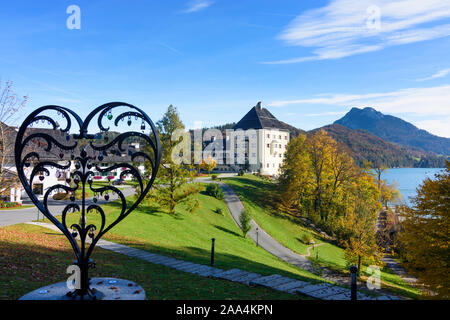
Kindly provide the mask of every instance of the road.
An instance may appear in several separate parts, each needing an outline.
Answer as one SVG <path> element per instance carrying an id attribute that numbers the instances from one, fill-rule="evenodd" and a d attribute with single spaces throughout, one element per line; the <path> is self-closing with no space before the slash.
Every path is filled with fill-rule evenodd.
<path id="1" fill-rule="evenodd" d="M 6 210 L 0 211 L 0 227 L 22 223 L 37 220 L 38 214 L 38 209 L 34 206 L 29 208 L 19 209 Z M 65 200 L 48 200 L 48 207 L 50 211 L 55 216 L 60 215 L 67 204 L 72 202 Z M 125 186 L 122 192 L 126 198 L 127 197 L 134 194 L 134 188 L 129 186 Z M 33 205 L 30 199 L 27 197 L 23 199 L 23 205 Z M 119 197 L 116 195 L 111 195 L 108 202 L 116 200 Z M 106 203 L 106 200 L 100 200 L 96 203 L 99 204 Z M 41 218 L 44 216 L 39 211 L 39 217 Z"/>

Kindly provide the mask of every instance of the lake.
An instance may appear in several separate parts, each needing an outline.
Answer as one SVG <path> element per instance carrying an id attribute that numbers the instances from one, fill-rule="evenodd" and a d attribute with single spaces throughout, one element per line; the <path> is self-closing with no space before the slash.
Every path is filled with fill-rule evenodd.
<path id="1" fill-rule="evenodd" d="M 403 197 L 406 204 L 411 206 L 410 198 L 416 196 L 416 188 L 428 177 L 433 178 L 436 173 L 443 170 L 443 168 L 395 168 L 386 170 L 382 175 L 382 179 L 388 183 L 397 182 L 398 184 L 398 188 Z"/>

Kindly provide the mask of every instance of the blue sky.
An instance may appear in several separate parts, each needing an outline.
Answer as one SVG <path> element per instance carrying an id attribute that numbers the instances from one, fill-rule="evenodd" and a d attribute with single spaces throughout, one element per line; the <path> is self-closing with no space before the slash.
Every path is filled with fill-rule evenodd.
<path id="1" fill-rule="evenodd" d="M 125 101 L 141 107 L 157 121 L 170 103 L 177 107 L 186 126 L 211 125 L 237 121 L 259 101 L 281 120 L 306 130 L 332 123 L 353 106 L 371 106 L 385 113 L 398 116 L 438 135 L 450 137 L 450 2 L 446 0 L 358 1 L 339 0 L 329 1 L 204 0 L 152 1 L 26 1 L 16 0 L 3 3 L 0 12 L 0 78 L 14 81 L 15 92 L 30 95 L 27 113 L 41 105 L 58 104 L 73 108 L 84 116 L 94 107 L 109 101 Z M 67 6 L 78 5 L 81 11 L 81 30 L 66 28 Z"/>

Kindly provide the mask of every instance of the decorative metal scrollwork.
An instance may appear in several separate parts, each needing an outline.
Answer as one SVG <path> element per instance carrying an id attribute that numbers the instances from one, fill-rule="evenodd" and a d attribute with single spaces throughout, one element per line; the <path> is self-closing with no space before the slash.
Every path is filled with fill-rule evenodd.
<path id="1" fill-rule="evenodd" d="M 160 162 L 161 152 L 160 142 L 156 128 L 145 112 L 135 106 L 121 102 L 111 102 L 98 107 L 89 114 L 84 121 L 73 111 L 64 107 L 53 105 L 40 107 L 29 115 L 18 130 L 15 145 L 15 161 L 19 178 L 27 194 L 39 210 L 55 225 L 61 230 L 70 242 L 76 257 L 75 263 L 81 270 L 81 287 L 67 294 L 73 298 L 90 299 L 101 298 L 102 294 L 89 286 L 88 269 L 93 266 L 91 256 L 95 246 L 102 236 L 132 212 L 144 198 L 149 191 L 156 177 Z M 138 187 L 138 196 L 132 200 L 127 199 L 120 189 L 111 184 L 99 186 L 94 183 L 94 172 L 104 175 L 121 168 L 120 178 L 132 176 Z M 105 202 L 110 200 L 110 193 L 116 195 L 120 205 L 120 212 L 117 218 L 109 222 L 97 196 L 103 196 Z M 41 182 L 55 170 L 58 182 L 43 191 L 42 202 L 33 191 L 34 182 Z M 62 212 L 51 212 L 49 208 L 49 197 L 61 191 L 70 197 L 65 202 Z M 132 126 L 132 119 L 139 121 L 138 126 L 141 130 L 120 132 L 120 122 L 126 119 L 128 126 Z M 99 225 L 87 223 L 87 214 L 98 213 L 101 221 Z M 79 223 L 67 224 L 67 216 L 69 212 L 79 212 Z M 119 112 L 113 123 L 106 127 L 104 121 L 113 121 L 113 112 Z M 86 189 L 94 194 L 94 198 L 86 198 Z M 95 124 L 94 117 L 97 117 L 97 130 L 88 126 Z M 113 124 L 119 131 L 114 133 L 109 129 Z M 58 116 L 65 124 L 62 128 L 58 122 Z M 76 191 L 81 191 L 81 199 L 76 198 Z M 44 124 L 51 128 L 43 128 Z M 60 219 L 55 217 L 60 215 Z"/>

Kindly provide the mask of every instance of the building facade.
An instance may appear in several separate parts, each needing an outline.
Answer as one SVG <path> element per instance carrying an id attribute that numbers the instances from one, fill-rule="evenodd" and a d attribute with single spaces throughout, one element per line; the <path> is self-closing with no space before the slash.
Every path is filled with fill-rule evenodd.
<path id="1" fill-rule="evenodd" d="M 286 126 L 273 116 L 267 109 L 262 107 L 260 101 L 232 128 L 237 132 L 241 130 L 244 135 L 244 139 L 245 156 L 245 163 L 236 165 L 243 169 L 245 169 L 251 172 L 258 172 L 263 175 L 278 176 L 280 168 L 282 164 L 287 145 L 290 139 L 290 133 Z M 239 164 L 239 161 L 234 162 Z"/>

